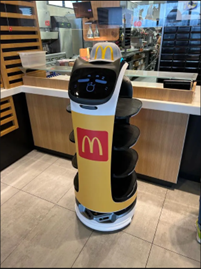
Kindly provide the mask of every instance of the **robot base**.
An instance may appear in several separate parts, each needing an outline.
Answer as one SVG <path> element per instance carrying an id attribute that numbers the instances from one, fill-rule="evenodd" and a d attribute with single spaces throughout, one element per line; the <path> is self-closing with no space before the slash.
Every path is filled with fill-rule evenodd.
<path id="1" fill-rule="evenodd" d="M 86 226 L 94 230 L 105 232 L 109 232 L 119 230 L 124 228 L 130 224 L 134 215 L 135 207 L 134 205 L 133 209 L 123 216 L 117 219 L 115 222 L 111 223 L 100 223 L 95 220 L 86 218 L 80 211 L 78 206 L 79 205 L 75 204 L 75 209 L 77 216 L 82 223 Z"/>

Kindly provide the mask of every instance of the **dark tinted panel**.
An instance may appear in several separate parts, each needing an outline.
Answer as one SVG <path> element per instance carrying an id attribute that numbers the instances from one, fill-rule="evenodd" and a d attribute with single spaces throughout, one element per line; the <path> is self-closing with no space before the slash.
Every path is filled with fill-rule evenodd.
<path id="1" fill-rule="evenodd" d="M 190 47 L 189 49 L 189 53 L 193 53 L 200 54 L 201 52 L 201 47 Z"/>
<path id="2" fill-rule="evenodd" d="M 201 32 L 201 26 L 193 26 L 191 30 L 191 32 Z"/>
<path id="3" fill-rule="evenodd" d="M 198 54 L 191 54 L 187 55 L 187 57 L 188 60 L 193 60 L 198 61 L 199 60 L 199 56 L 201 55 Z"/>
<path id="4" fill-rule="evenodd" d="M 162 60 L 171 60 L 173 56 L 174 55 L 168 54 L 162 54 L 161 57 Z"/>
<path id="5" fill-rule="evenodd" d="M 162 53 L 173 53 L 174 51 L 174 47 L 163 47 L 162 49 Z"/>
<path id="6" fill-rule="evenodd" d="M 171 71 L 171 67 L 165 67 L 161 66 L 160 69 L 160 71 Z"/>
<path id="7" fill-rule="evenodd" d="M 171 40 L 175 39 L 175 34 L 164 34 L 164 40 Z"/>
<path id="8" fill-rule="evenodd" d="M 188 41 L 176 41 L 176 46 L 187 46 L 188 45 Z"/>
<path id="9" fill-rule="evenodd" d="M 177 31 L 177 27 L 165 27 L 164 32 L 167 33 L 176 32 Z"/>
<path id="10" fill-rule="evenodd" d="M 168 47 L 169 46 L 174 46 L 174 41 L 163 41 L 163 46 L 167 47 L 166 46 Z"/>
<path id="11" fill-rule="evenodd" d="M 178 27 L 177 33 L 178 32 L 189 32 L 190 31 L 190 27 Z"/>
<path id="12" fill-rule="evenodd" d="M 184 67 L 172 67 L 172 71 L 175 72 L 184 72 Z"/>
<path id="13" fill-rule="evenodd" d="M 186 67 L 196 67 L 197 69 L 199 62 L 200 61 L 186 61 Z"/>
<path id="14" fill-rule="evenodd" d="M 181 60 L 185 58 L 185 55 L 183 54 L 174 54 L 174 59 Z"/>
<path id="15" fill-rule="evenodd" d="M 188 52 L 189 48 L 188 50 L 188 46 L 187 48 L 185 47 L 176 47 L 175 49 L 175 53 L 184 53 Z"/>
<path id="16" fill-rule="evenodd" d="M 201 39 L 201 33 L 191 33 L 191 39 Z"/>
<path id="17" fill-rule="evenodd" d="M 197 40 L 193 41 L 195 40 L 190 40 L 189 43 L 190 46 L 200 46 L 201 45 L 201 41 L 199 40 Z"/>
<path id="18" fill-rule="evenodd" d="M 190 73 L 198 73 L 198 69 L 193 67 L 186 67 L 185 70 L 185 72 Z"/>
<path id="19" fill-rule="evenodd" d="M 181 34 L 177 34 L 177 39 L 189 39 L 189 34 L 185 33 L 179 33 Z"/>
<path id="20" fill-rule="evenodd" d="M 178 60 L 174 60 L 173 62 L 173 66 L 177 66 L 181 67 L 185 66 L 185 61 Z"/>
<path id="21" fill-rule="evenodd" d="M 170 60 L 161 60 L 161 66 L 171 66 L 172 65 L 172 61 Z"/>

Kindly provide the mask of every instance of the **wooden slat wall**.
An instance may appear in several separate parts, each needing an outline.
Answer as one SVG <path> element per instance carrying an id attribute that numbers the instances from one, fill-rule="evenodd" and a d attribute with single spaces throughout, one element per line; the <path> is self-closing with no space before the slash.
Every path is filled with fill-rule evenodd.
<path id="1" fill-rule="evenodd" d="M 1 128 L 0 135 L 1 136 L 5 135 L 15 130 L 19 127 L 15 109 L 12 97 L 7 97 L 0 100 L 1 105 L 0 106 L 0 124 Z M 9 126 L 7 126 L 5 125 L 9 123 L 10 123 Z"/>
<path id="2" fill-rule="evenodd" d="M 1 71 L 3 79 L 4 85 L 6 89 L 18 86 L 23 84 L 22 78 L 23 74 L 19 68 L 21 65 L 21 61 L 19 56 L 19 52 L 26 51 L 35 51 L 42 50 L 42 45 L 41 41 L 39 28 L 37 14 L 36 5 L 35 1 L 0 1 L 0 3 L 6 12 L 0 12 L 1 20 L 7 18 L 7 26 L 1 22 L 0 26 L 1 34 L 1 52 Z M 17 7 L 26 7 L 31 9 L 31 14 L 29 15 L 22 14 L 16 11 L 16 12 L 9 10 L 9 7 L 14 7 L 17 11 Z M 30 23 L 34 26 L 27 25 L 29 26 L 22 26 L 27 24 L 21 22 L 24 20 Z M 18 23 L 14 25 L 13 20 L 18 20 Z"/>
<path id="3" fill-rule="evenodd" d="M 4 86 L 1 73 L 0 74 L 0 87 L 1 89 L 5 87 Z"/>

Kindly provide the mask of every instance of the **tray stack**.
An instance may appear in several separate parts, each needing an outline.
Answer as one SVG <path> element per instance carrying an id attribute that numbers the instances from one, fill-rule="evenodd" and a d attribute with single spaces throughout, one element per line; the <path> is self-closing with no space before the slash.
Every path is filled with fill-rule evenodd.
<path id="1" fill-rule="evenodd" d="M 122 202 L 130 198 L 134 195 L 137 190 L 137 177 L 135 171 L 135 167 L 138 159 L 138 155 L 136 151 L 132 148 L 138 140 L 140 133 L 140 131 L 137 126 L 131 125 L 129 123 L 129 119 L 137 114 L 140 110 L 142 105 L 141 101 L 136 99 L 132 99 L 132 95 L 127 98 L 121 98 L 121 94 L 120 96 L 117 105 L 114 128 L 113 141 L 112 164 L 111 169 L 112 173 L 111 178 L 112 192 L 113 200 L 116 202 Z"/>

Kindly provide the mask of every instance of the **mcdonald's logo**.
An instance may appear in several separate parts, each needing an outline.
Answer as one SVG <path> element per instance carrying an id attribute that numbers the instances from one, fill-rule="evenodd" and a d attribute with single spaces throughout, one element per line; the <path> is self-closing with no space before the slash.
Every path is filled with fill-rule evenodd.
<path id="1" fill-rule="evenodd" d="M 91 160 L 98 161 L 107 161 L 108 159 L 108 132 L 104 131 L 98 131 L 90 130 L 79 128 L 77 128 L 78 147 L 79 155 L 80 157 Z"/>
<path id="2" fill-rule="evenodd" d="M 102 57 L 100 58 L 105 59 L 105 56 L 107 49 L 110 49 L 111 55 L 111 60 L 114 60 L 113 50 L 111 46 L 107 45 L 109 46 L 106 46 L 103 50 L 103 48 L 100 44 L 96 49 L 94 59 L 97 59 L 97 56 L 99 48 L 101 49 L 101 53 Z"/>

